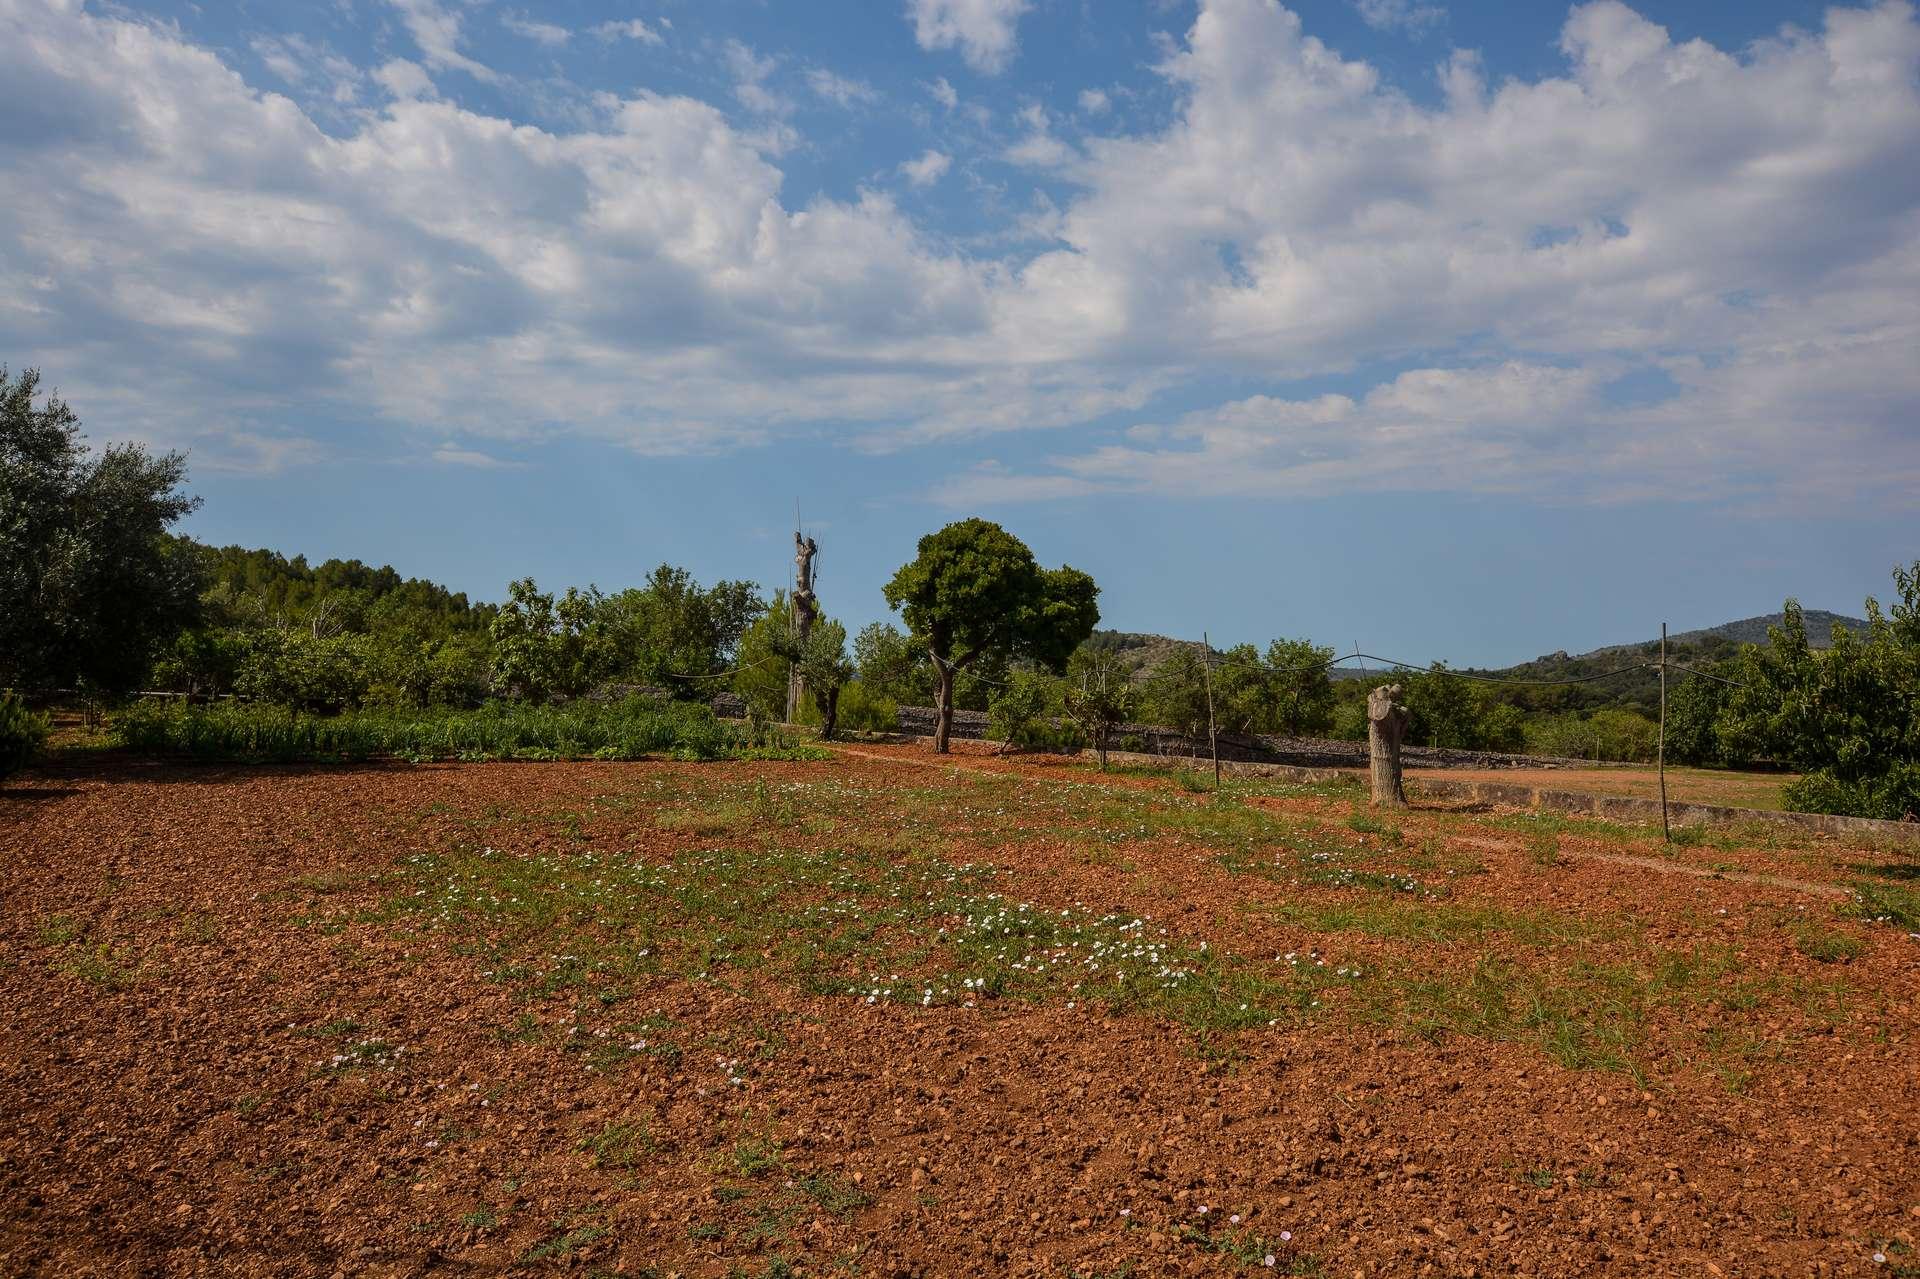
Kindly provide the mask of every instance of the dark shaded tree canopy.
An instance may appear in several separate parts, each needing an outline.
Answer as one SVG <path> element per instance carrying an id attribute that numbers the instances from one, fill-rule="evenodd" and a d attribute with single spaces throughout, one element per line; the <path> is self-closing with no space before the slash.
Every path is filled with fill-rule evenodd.
<path id="1" fill-rule="evenodd" d="M 12 379 L 0 366 L 0 683 L 71 686 L 83 683 L 114 691 L 133 687 L 143 679 L 158 648 L 197 617 L 202 564 L 166 531 L 200 502 L 180 491 L 186 476 L 186 457 L 177 451 L 155 456 L 138 444 L 112 445 L 96 454 L 86 447 L 73 410 L 55 395 L 38 404 L 40 374 L 31 368 Z"/>

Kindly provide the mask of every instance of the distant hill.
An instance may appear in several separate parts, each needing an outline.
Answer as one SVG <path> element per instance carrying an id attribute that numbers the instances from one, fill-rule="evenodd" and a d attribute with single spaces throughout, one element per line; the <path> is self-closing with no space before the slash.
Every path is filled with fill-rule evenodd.
<path id="1" fill-rule="evenodd" d="M 1639 643 L 1609 646 L 1574 655 L 1562 650 L 1505 668 L 1459 668 L 1476 674 L 1529 680 L 1570 680 L 1624 670 L 1657 658 L 1660 640 L 1656 637 Z M 1767 627 L 1781 624 L 1785 615 L 1775 612 L 1669 636 L 1669 658 L 1680 665 L 1707 664 L 1731 655 L 1744 643 L 1765 643 Z M 1568 708 L 1591 708 L 1607 704 L 1650 708 L 1658 699 L 1658 673 L 1643 669 L 1587 684 L 1565 686 L 1551 695 L 1529 697 L 1524 700 Z M 1096 630 L 1089 644 L 1118 655 L 1136 680 L 1146 678 L 1170 653 L 1183 646 L 1198 650 L 1199 643 L 1152 634 Z M 1867 621 L 1816 609 L 1803 612 L 1810 645 L 1817 648 L 1830 647 L 1832 628 L 1836 623 L 1858 633 L 1867 630 Z M 1381 673 L 1376 664 L 1366 671 L 1351 661 L 1331 668 L 1334 679 L 1378 679 Z"/>
<path id="2" fill-rule="evenodd" d="M 1735 647 L 1747 643 L 1762 644 L 1766 642 L 1768 628 L 1784 623 L 1784 614 L 1778 612 L 1725 623 L 1718 626 L 1669 635 L 1669 643 L 1703 645 L 1717 639 Z M 1803 614 L 1809 645 L 1815 648 L 1830 648 L 1833 625 L 1838 624 L 1857 634 L 1864 634 L 1869 627 L 1866 620 L 1819 610 L 1804 610 Z M 1596 650 L 1583 656 L 1592 657 L 1615 652 L 1639 653 L 1651 646 L 1657 652 L 1658 640 L 1654 639 L 1637 644 L 1619 645 Z"/>

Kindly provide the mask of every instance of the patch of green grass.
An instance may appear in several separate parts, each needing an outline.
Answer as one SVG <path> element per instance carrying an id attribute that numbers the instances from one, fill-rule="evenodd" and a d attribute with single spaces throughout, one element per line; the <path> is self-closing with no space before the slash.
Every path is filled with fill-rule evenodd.
<path id="1" fill-rule="evenodd" d="M 1397 845 L 1402 841 L 1403 835 L 1400 829 L 1357 807 L 1350 814 L 1344 823 L 1348 829 L 1359 833 L 1372 835 L 1391 845 Z"/>
<path id="2" fill-rule="evenodd" d="M 1851 884 L 1854 894 L 1849 913 L 1859 918 L 1908 930 L 1920 930 L 1920 885 L 1898 882 L 1880 882 L 1874 879 L 1857 878 Z"/>
<path id="3" fill-rule="evenodd" d="M 516 1015 L 513 1023 L 494 1032 L 495 1037 L 504 1043 L 540 1043 L 546 1036 L 546 1032 L 535 1017 L 529 1013 L 523 1012 Z"/>
<path id="4" fill-rule="evenodd" d="M 185 941 L 201 944 L 210 944 L 215 942 L 221 937 L 218 923 L 214 916 L 205 912 L 191 912 L 181 918 L 178 926 L 180 935 Z"/>
<path id="5" fill-rule="evenodd" d="M 795 847 L 790 828 L 759 826 L 737 846 L 694 850 L 657 860 L 587 848 L 521 855 L 489 847 L 415 856 L 402 863 L 382 914 L 496 957 L 486 973 L 534 1001 L 568 993 L 583 1011 L 581 1032 L 566 1044 L 593 1053 L 589 1065 L 612 1067 L 623 1058 L 619 1036 L 589 1032 L 595 999 L 649 974 L 668 971 L 711 981 L 734 969 L 783 977 L 811 990 L 919 1005 L 967 1003 L 1012 996 L 1098 1002 L 1169 1017 L 1206 1036 L 1304 1013 L 1326 981 L 1295 974 L 1276 980 L 1232 958 L 1172 937 L 1143 919 L 1072 909 L 1062 914 L 1008 901 L 991 891 L 993 868 L 911 852 Z M 980 810 L 988 819 L 1045 828 L 1061 813 L 1046 797 L 1002 786 L 949 788 L 930 805 L 952 828 Z M 761 792 L 708 788 L 718 802 L 859 816 L 868 796 L 857 789 L 820 784 Z M 1237 803 L 1200 808 L 1182 804 L 1170 826 L 1250 838 L 1273 825 Z"/>
<path id="6" fill-rule="evenodd" d="M 1668 833 L 1668 843 L 1676 847 L 1693 848 L 1702 846 L 1709 842 L 1710 831 L 1704 826 L 1686 826 L 1671 829 Z"/>
<path id="7" fill-rule="evenodd" d="M 637 1151 L 656 1152 L 658 1147 L 652 1136 L 649 1122 L 645 1119 L 609 1123 L 597 1133 L 583 1137 L 576 1143 L 576 1148 L 589 1154 L 595 1168 L 616 1168 L 624 1172 L 631 1172 L 635 1164 Z"/>
<path id="8" fill-rule="evenodd" d="M 489 1205 L 482 1203 L 473 1210 L 462 1215 L 459 1219 L 461 1224 L 473 1229 L 484 1230 L 491 1229 L 499 1223 L 499 1217 Z"/>
<path id="9" fill-rule="evenodd" d="M 1558 863 L 1560 857 L 1559 834 L 1554 831 L 1541 830 L 1531 833 L 1528 842 L 1528 858 L 1535 866 L 1550 867 Z"/>
<path id="10" fill-rule="evenodd" d="M 329 1058 L 321 1063 L 321 1068 L 331 1073 L 344 1074 L 374 1070 L 395 1070 L 404 1049 L 378 1039 L 364 1039 L 344 1045 Z"/>
<path id="11" fill-rule="evenodd" d="M 1504 936 L 1530 946 L 1552 946 L 1610 936 L 1619 930 L 1591 923 L 1572 916 L 1544 910 L 1515 911 L 1484 904 L 1385 899 L 1325 904 L 1289 902 L 1263 905 L 1255 909 L 1280 921 L 1318 932 L 1355 932 L 1387 940 L 1454 942 Z"/>
<path id="12" fill-rule="evenodd" d="M 1803 954 L 1821 963 L 1849 963 L 1866 951 L 1865 943 L 1845 933 L 1810 922 L 1795 930 L 1795 947 Z"/>
<path id="13" fill-rule="evenodd" d="M 1232 1227 L 1213 1229 L 1184 1223 L 1177 1229 L 1176 1238 L 1207 1251 L 1230 1257 L 1244 1267 L 1255 1267 L 1266 1273 L 1300 1276 L 1321 1276 L 1325 1268 L 1312 1254 L 1296 1253 L 1288 1243 L 1263 1237 L 1248 1230 Z"/>
<path id="14" fill-rule="evenodd" d="M 597 1224 L 587 1224 L 570 1228 L 563 1219 L 554 1223 L 555 1236 L 532 1248 L 520 1258 L 520 1265 L 545 1260 L 564 1261 L 582 1248 L 608 1234 L 608 1228 Z"/>
<path id="15" fill-rule="evenodd" d="M 1735 1095 L 1745 1095 L 1762 1066 L 1784 1059 L 1787 1050 L 1778 1042 L 1761 1036 L 1714 1026 L 1701 1036 L 1708 1063 L 1728 1092 Z"/>
<path id="16" fill-rule="evenodd" d="M 1525 1170 L 1519 1173 L 1517 1179 L 1524 1184 L 1537 1189 L 1549 1189 L 1556 1184 L 1556 1174 L 1549 1168 L 1542 1167 Z"/>
<path id="17" fill-rule="evenodd" d="M 825 1172 L 816 1172 L 797 1178 L 794 1186 L 830 1216 L 844 1220 L 870 1202 L 870 1198 L 850 1181 Z"/>
<path id="18" fill-rule="evenodd" d="M 92 985 L 108 989 L 126 989 L 138 983 L 145 968 L 132 948 L 101 941 L 93 946 L 74 946 L 66 956 L 54 965 L 57 970 L 75 976 Z"/>
<path id="19" fill-rule="evenodd" d="M 1580 817 L 1548 812 L 1531 811 L 1527 812 L 1493 815 L 1473 814 L 1454 819 L 1497 829 L 1514 831 L 1529 835 L 1547 832 L 1557 835 L 1568 834 L 1601 841 L 1625 844 L 1635 844 L 1658 838 L 1658 832 L 1594 818 Z"/>
<path id="20" fill-rule="evenodd" d="M 254 702 L 202 707 L 141 703 L 117 714 L 111 727 L 117 743 L 133 751 L 213 760 L 336 761 L 386 757 L 417 762 L 438 759 L 634 759 L 663 755 L 685 760 L 746 759 L 823 759 L 828 754 L 766 727 L 748 728 L 722 723 L 704 706 L 636 698 L 612 704 L 578 700 L 560 706 L 497 702 L 475 709 L 370 709 L 320 717 Z"/>
<path id="21" fill-rule="evenodd" d="M 766 1138 L 748 1138 L 737 1142 L 720 1161 L 725 1168 L 742 1177 L 756 1178 L 783 1168 L 780 1145 Z"/>
<path id="22" fill-rule="evenodd" d="M 1644 1080 L 1651 1065 L 1640 1058 L 1647 1024 L 1659 1010 L 1709 1004 L 1729 1012 L 1751 1011 L 1769 1000 L 1790 1000 L 1808 1012 L 1838 1016 L 1840 989 L 1752 973 L 1730 947 L 1687 950 L 1650 950 L 1630 959 L 1603 962 L 1579 958 L 1561 968 L 1520 964 L 1505 958 L 1484 955 L 1465 972 L 1397 974 L 1368 989 L 1362 1006 L 1369 1016 L 1431 1039 L 1445 1032 L 1532 1045 L 1568 1069 L 1618 1070 Z"/>
<path id="23" fill-rule="evenodd" d="M 744 804 L 719 804 L 721 805 L 683 807 L 662 810 L 654 814 L 653 823 L 656 828 L 670 832 L 702 836 L 722 835 L 750 825 L 753 819 L 751 810 Z"/>
<path id="24" fill-rule="evenodd" d="M 364 1028 L 357 1020 L 350 1018 L 339 1018 L 329 1022 L 313 1026 L 299 1028 L 292 1032 L 296 1037 L 307 1038 L 329 1038 L 345 1036 L 356 1032 Z"/>
<path id="25" fill-rule="evenodd" d="M 84 936 L 86 931 L 84 924 L 68 915 L 56 914 L 48 919 L 40 930 L 39 939 L 44 946 L 64 946 L 72 944 Z"/>

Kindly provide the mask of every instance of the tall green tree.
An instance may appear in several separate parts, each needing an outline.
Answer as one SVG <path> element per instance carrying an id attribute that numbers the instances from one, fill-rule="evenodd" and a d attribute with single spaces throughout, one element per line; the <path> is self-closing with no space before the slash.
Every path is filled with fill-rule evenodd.
<path id="1" fill-rule="evenodd" d="M 1270 643 L 1263 663 L 1271 709 L 1267 730 L 1295 737 L 1324 732 L 1331 726 L 1334 694 L 1330 672 L 1335 650 L 1315 645 L 1310 640 L 1279 638 Z"/>
<path id="2" fill-rule="evenodd" d="M 784 717 L 792 661 L 792 611 L 787 591 L 777 589 L 761 615 L 746 628 L 737 647 L 736 667 L 728 681 L 733 691 L 746 702 L 750 713 L 755 719 L 778 722 Z"/>
<path id="3" fill-rule="evenodd" d="M 155 456 L 139 445 L 113 445 L 95 454 L 84 444 L 79 421 L 66 402 L 51 396 L 38 404 L 39 372 L 29 368 L 15 378 L 0 365 L 0 684 L 90 685 L 114 692 L 134 687 L 143 679 L 155 654 L 197 616 L 201 563 L 166 534 L 170 527 L 200 504 L 181 491 L 186 475 L 186 455 L 176 452 Z"/>
<path id="4" fill-rule="evenodd" d="M 1147 678 L 1143 690 L 1144 711 L 1151 722 L 1173 729 L 1192 740 L 1206 739 L 1209 724 L 1208 670 L 1198 646 L 1182 644 L 1158 664 Z"/>
<path id="5" fill-rule="evenodd" d="M 1800 605 L 1788 599 L 1782 624 L 1769 628 L 1768 645 L 1744 648 L 1737 671 L 1742 686 L 1732 691 L 1717 731 L 1804 771 L 1805 776 L 1785 791 L 1790 806 L 1896 820 L 1920 812 L 1920 561 L 1893 571 L 1899 598 L 1887 615 L 1873 597 L 1866 600 L 1869 628 L 1863 638 L 1836 623 L 1829 648 L 1815 651 L 1808 642 Z"/>
<path id="6" fill-rule="evenodd" d="M 1097 586 L 1089 575 L 1065 566 L 1050 571 L 1039 567 L 1027 545 L 994 523 L 976 518 L 956 522 L 919 540 L 916 559 L 898 569 L 884 591 L 889 606 L 899 610 L 913 636 L 926 650 L 936 673 L 936 752 L 945 753 L 949 745 L 956 674 L 986 659 L 1023 660 L 1058 673 L 1098 622 Z"/>
<path id="7" fill-rule="evenodd" d="M 600 613 L 616 670 L 624 676 L 665 686 L 677 696 L 698 698 L 712 693 L 706 679 L 731 665 L 743 633 L 767 607 L 755 582 L 723 580 L 706 589 L 684 568 L 663 564 L 652 571 L 643 587 L 621 591 L 606 598 Z"/>
<path id="8" fill-rule="evenodd" d="M 575 695 L 588 689 L 606 668 L 605 634 L 595 626 L 595 616 L 603 597 L 591 586 L 584 592 L 571 587 L 557 601 L 551 593 L 541 593 L 532 577 L 511 582 L 508 600 L 495 615 L 489 627 L 494 649 L 494 685 L 498 690 L 531 701 L 544 701 L 556 695 Z"/>

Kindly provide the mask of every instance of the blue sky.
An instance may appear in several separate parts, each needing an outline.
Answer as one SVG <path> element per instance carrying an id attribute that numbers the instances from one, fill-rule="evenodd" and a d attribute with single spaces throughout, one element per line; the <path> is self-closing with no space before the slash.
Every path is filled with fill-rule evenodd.
<path id="1" fill-rule="evenodd" d="M 484 0 L 335 0 L 327 5 L 0 3 L 0 362 L 43 369 L 96 438 L 190 450 L 196 537 L 381 562 L 493 599 L 513 576 L 618 589 L 662 560 L 773 585 L 789 571 L 793 503 L 820 541 L 822 602 L 853 626 L 886 615 L 879 588 L 924 531 L 980 513 L 1100 580 L 1105 625 L 1259 643 L 1280 633 L 1417 660 L 1502 663 L 1771 611 L 1783 596 L 1850 612 L 1920 548 L 1920 21 L 1910 4 L 1444 4 L 1436 0 L 918 0 L 507 4 Z"/>

